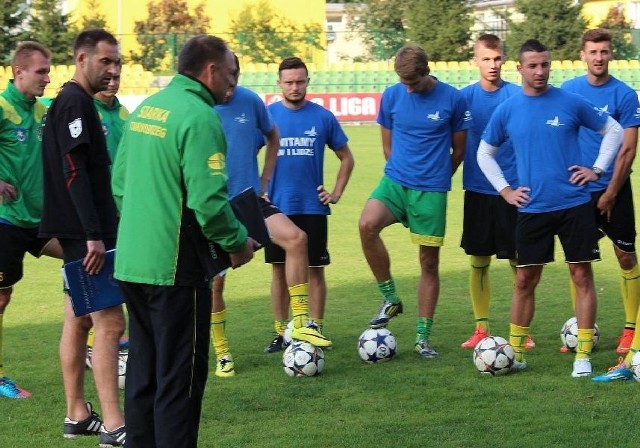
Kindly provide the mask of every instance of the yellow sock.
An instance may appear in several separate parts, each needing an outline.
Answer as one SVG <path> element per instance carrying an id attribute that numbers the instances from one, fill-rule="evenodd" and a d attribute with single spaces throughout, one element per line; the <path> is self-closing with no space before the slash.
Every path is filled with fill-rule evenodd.
<path id="1" fill-rule="evenodd" d="M 520 362 L 524 361 L 524 357 L 526 341 L 527 337 L 529 333 L 530 327 L 524 327 L 511 323 L 510 328 L 509 343 L 513 348 L 515 352 L 515 360 Z"/>
<path id="2" fill-rule="evenodd" d="M 569 286 L 570 297 L 572 304 L 572 308 L 575 313 L 576 305 L 577 291 L 575 285 L 571 279 L 570 277 L 569 282 Z"/>
<path id="3" fill-rule="evenodd" d="M 308 283 L 302 283 L 304 284 L 295 285 L 288 288 L 290 299 L 290 306 L 291 306 L 294 324 L 294 328 L 300 328 L 307 322 L 309 309 L 308 296 Z"/>
<path id="4" fill-rule="evenodd" d="M 622 277 L 620 286 L 625 314 L 625 328 L 630 328 L 635 329 L 636 325 L 636 317 L 639 305 L 640 281 L 640 267 L 636 264 L 632 269 L 628 270 L 621 269 Z"/>
<path id="5" fill-rule="evenodd" d="M 3 313 L 0 313 L 0 377 L 2 377 L 5 375 L 3 367 L 2 347 L 3 337 L 2 338 L 3 332 Z"/>
<path id="6" fill-rule="evenodd" d="M 93 327 L 89 330 L 87 340 L 87 345 L 88 347 L 92 347 L 94 343 L 95 335 L 95 331 Z"/>
<path id="7" fill-rule="evenodd" d="M 489 277 L 489 268 L 492 257 L 482 256 L 471 256 L 470 261 L 471 267 L 469 279 L 469 288 L 473 311 L 476 322 L 476 328 L 485 330 L 487 333 L 489 330 L 489 310 L 491 291 L 491 287 Z"/>
<path id="8" fill-rule="evenodd" d="M 288 323 L 287 321 L 283 321 L 277 320 L 275 321 L 274 322 L 274 329 L 277 335 L 283 336 L 285 330 Z"/>
<path id="9" fill-rule="evenodd" d="M 638 351 L 640 351 L 640 331 L 636 331 L 633 338 L 631 343 L 630 350 L 625 358 L 625 362 L 627 366 L 630 366 L 634 354 Z M 640 320 L 640 306 L 637 311 L 636 322 Z M 2 315 L 0 313 L 0 324 Z M 1 362 L 0 367 L 1 369 Z M 1 338 L 0 341 L 1 344 Z M 1 351 L 0 354 L 1 356 Z"/>
<path id="10" fill-rule="evenodd" d="M 211 340 L 216 354 L 216 358 L 219 359 L 229 354 L 229 348 L 228 341 L 225 330 L 226 322 L 226 309 L 220 311 L 211 313 Z"/>
<path id="11" fill-rule="evenodd" d="M 576 352 L 575 359 L 589 359 L 593 348 L 593 337 L 595 332 L 593 328 L 589 329 L 584 329 L 578 328 L 577 335 L 578 343 L 576 348 Z"/>

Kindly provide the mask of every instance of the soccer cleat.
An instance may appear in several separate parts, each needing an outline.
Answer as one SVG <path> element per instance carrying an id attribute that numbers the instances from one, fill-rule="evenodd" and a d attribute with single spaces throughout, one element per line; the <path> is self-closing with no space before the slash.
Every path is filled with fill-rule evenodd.
<path id="1" fill-rule="evenodd" d="M 217 360 L 216 364 L 216 368 L 215 375 L 219 377 L 230 377 L 235 375 L 234 366 L 235 368 L 234 362 L 232 356 L 229 354 Z"/>
<path id="2" fill-rule="evenodd" d="M 384 300 L 380 309 L 377 314 L 370 322 L 370 327 L 375 329 L 377 328 L 386 327 L 386 326 L 391 318 L 403 312 L 403 306 L 401 301 L 395 303 L 385 300 Z"/>
<path id="3" fill-rule="evenodd" d="M 633 373 L 628 367 L 624 361 L 624 358 L 620 357 L 619 359 L 619 363 L 612 367 L 608 369 L 607 373 L 597 376 L 593 377 L 591 381 L 598 382 L 611 382 L 619 380 L 629 380 L 633 379 Z"/>
<path id="4" fill-rule="evenodd" d="M 119 341 L 119 351 L 124 351 L 129 349 L 129 338 L 125 336 L 122 336 Z"/>
<path id="5" fill-rule="evenodd" d="M 589 359 L 575 359 L 573 366 L 573 370 L 571 376 L 574 378 L 586 377 L 592 375 L 592 367 L 591 363 Z"/>
<path id="6" fill-rule="evenodd" d="M 485 338 L 491 336 L 486 330 L 481 328 L 477 328 L 473 334 L 469 338 L 459 346 L 464 349 L 473 349 L 479 342 Z"/>
<path id="7" fill-rule="evenodd" d="M 125 445 L 126 433 L 125 427 L 124 425 L 112 431 L 108 431 L 103 425 L 100 432 L 100 437 L 99 446 L 102 448 L 120 447 Z"/>
<path id="8" fill-rule="evenodd" d="M 64 438 L 74 438 L 86 435 L 97 435 L 100 433 L 102 426 L 102 421 L 97 413 L 92 408 L 91 403 L 87 402 L 86 405 L 90 415 L 85 419 L 81 421 L 75 421 L 71 420 L 66 416 L 64 420 L 63 432 Z"/>
<path id="9" fill-rule="evenodd" d="M 524 370 L 528 367 L 526 361 L 520 361 L 514 360 L 509 372 L 516 372 Z"/>
<path id="10" fill-rule="evenodd" d="M 563 353 L 569 353 L 570 351 L 570 349 L 564 345 L 562 345 L 559 349 L 560 352 Z"/>
<path id="11" fill-rule="evenodd" d="M 271 342 L 263 351 L 265 353 L 274 353 L 280 351 L 284 349 L 284 343 L 283 336 L 281 335 L 276 335 L 274 339 Z"/>
<path id="12" fill-rule="evenodd" d="M 31 397 L 31 393 L 28 391 L 22 388 L 7 377 L 0 377 L 0 396 L 15 399 L 25 399 Z"/>
<path id="13" fill-rule="evenodd" d="M 616 349 L 616 353 L 623 355 L 628 353 L 630 349 L 633 338 L 634 338 L 635 330 L 636 329 L 624 328 L 622 335 L 619 338 L 619 343 Z"/>
<path id="14" fill-rule="evenodd" d="M 536 345 L 533 339 L 529 336 L 528 335 L 525 344 L 525 349 L 527 350 L 531 350 L 535 348 L 536 346 Z"/>
<path id="15" fill-rule="evenodd" d="M 424 339 L 416 342 L 414 347 L 414 351 L 418 353 L 421 357 L 426 358 L 435 358 L 438 354 L 434 349 L 430 347 L 428 340 Z"/>
<path id="16" fill-rule="evenodd" d="M 304 326 L 297 328 L 291 328 L 291 338 L 294 340 L 301 340 L 309 343 L 317 347 L 325 348 L 332 346 L 332 341 L 330 340 L 321 333 L 316 323 L 310 320 Z"/>

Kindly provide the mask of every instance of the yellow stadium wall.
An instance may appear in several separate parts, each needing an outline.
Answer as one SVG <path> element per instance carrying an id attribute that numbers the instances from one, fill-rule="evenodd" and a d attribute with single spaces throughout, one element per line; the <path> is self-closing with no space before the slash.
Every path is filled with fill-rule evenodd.
<path id="1" fill-rule="evenodd" d="M 139 46 L 134 34 L 134 22 L 147 19 L 147 1 L 116 0 L 98 0 L 94 3 L 100 7 L 100 12 L 106 19 L 108 29 L 116 34 L 121 42 L 123 56 L 128 54 L 132 51 L 137 51 Z M 187 0 L 191 12 L 199 3 L 205 3 L 205 10 L 210 19 L 211 28 L 209 32 L 228 40 L 231 22 L 247 4 L 257 5 L 260 0 L 215 0 L 211 1 L 193 0 Z M 280 15 L 285 16 L 293 22 L 301 24 L 317 23 L 325 29 L 325 0 L 306 0 L 302 1 L 280 0 L 268 0 L 275 12 Z M 81 21 L 82 17 L 86 17 L 94 14 L 89 9 L 89 2 L 85 0 L 67 0 L 65 11 L 71 14 L 72 20 Z M 324 63 L 325 51 L 318 50 L 313 53 L 312 62 Z M 322 40 L 324 44 L 326 38 L 323 32 Z"/>

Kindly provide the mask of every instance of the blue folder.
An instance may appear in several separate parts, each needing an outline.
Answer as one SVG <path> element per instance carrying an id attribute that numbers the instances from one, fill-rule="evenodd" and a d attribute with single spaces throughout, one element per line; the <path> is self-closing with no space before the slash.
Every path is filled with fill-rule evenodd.
<path id="1" fill-rule="evenodd" d="M 123 304 L 123 296 L 116 281 L 113 276 L 114 270 L 115 249 L 105 252 L 105 261 L 104 265 L 98 274 L 89 275 L 84 268 L 82 259 L 67 263 L 63 267 L 63 275 L 66 287 L 68 288 L 74 313 L 77 317 L 118 305 Z"/>

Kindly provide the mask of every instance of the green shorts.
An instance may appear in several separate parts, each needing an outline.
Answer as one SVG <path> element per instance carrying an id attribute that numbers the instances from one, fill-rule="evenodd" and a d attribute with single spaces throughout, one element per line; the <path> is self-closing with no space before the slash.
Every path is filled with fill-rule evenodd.
<path id="1" fill-rule="evenodd" d="M 446 225 L 447 192 L 431 192 L 415 190 L 399 185 L 385 175 L 371 195 L 371 198 L 381 201 L 404 226 L 409 228 L 412 242 L 419 245 L 439 247 L 443 245 Z"/>

